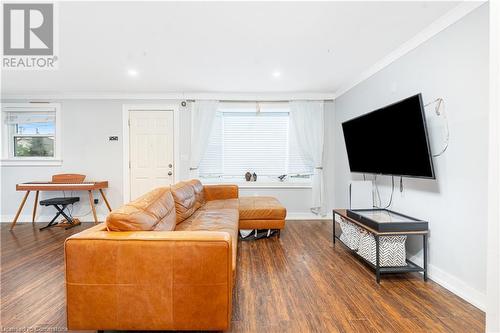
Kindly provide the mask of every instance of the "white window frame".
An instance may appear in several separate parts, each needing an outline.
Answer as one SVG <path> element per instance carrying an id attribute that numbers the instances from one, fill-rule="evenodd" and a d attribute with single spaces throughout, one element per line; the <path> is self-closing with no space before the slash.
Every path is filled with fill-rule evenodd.
<path id="1" fill-rule="evenodd" d="M 224 183 L 236 184 L 241 188 L 257 188 L 255 189 L 263 188 L 267 189 L 272 188 L 290 188 L 307 189 L 312 187 L 312 177 L 303 180 L 299 179 L 293 179 L 288 176 L 284 182 L 277 180 L 268 181 L 270 180 L 263 181 L 259 179 L 255 182 L 248 182 L 244 180 L 224 179 L 224 177 L 200 177 L 200 180 L 205 184 L 226 184 Z M 285 113 L 289 115 L 288 102 L 223 102 L 225 103 L 220 103 L 218 112 L 223 113 L 229 112 L 234 113 L 242 112 L 240 113 L 253 112 L 250 110 L 257 110 L 272 105 L 283 108 L 286 103 L 286 110 L 275 110 L 270 113 Z M 262 112 L 269 112 L 267 111 L 259 111 Z M 289 157 L 287 153 L 287 160 Z"/>
<path id="2" fill-rule="evenodd" d="M 61 154 L 62 148 L 61 111 L 60 103 L 2 103 L 1 112 L 2 110 L 1 118 L 0 135 L 2 139 L 2 152 L 0 165 L 5 166 L 58 166 L 62 165 L 62 159 Z M 54 146 L 54 157 L 19 157 L 11 156 L 11 151 L 10 147 L 12 138 L 8 126 L 5 121 L 5 112 L 32 112 L 55 111 L 55 123 Z"/>

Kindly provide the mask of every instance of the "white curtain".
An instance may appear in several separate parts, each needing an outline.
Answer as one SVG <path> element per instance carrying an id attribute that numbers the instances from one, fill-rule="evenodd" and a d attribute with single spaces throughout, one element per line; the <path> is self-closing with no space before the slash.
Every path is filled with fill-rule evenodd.
<path id="1" fill-rule="evenodd" d="M 218 101 L 196 101 L 192 103 L 191 114 L 191 134 L 190 157 L 190 177 L 194 178 L 198 178 L 198 169 L 202 158 L 206 150 L 217 112 L 219 103 Z"/>
<path id="2" fill-rule="evenodd" d="M 297 140 L 300 152 L 303 156 L 314 168 L 314 173 L 312 177 L 312 204 L 311 211 L 316 214 L 324 215 L 324 195 L 323 172 L 324 126 L 324 105 L 323 101 L 290 101 L 290 135 L 294 135 Z"/>

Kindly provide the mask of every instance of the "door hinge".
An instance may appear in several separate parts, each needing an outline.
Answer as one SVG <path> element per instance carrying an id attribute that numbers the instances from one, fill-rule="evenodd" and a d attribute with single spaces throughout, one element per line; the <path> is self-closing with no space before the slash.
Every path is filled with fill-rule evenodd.
<path id="1" fill-rule="evenodd" d="M 128 120 L 128 125 L 130 128 L 131 123 L 130 118 Z"/>
<path id="2" fill-rule="evenodd" d="M 131 161 L 129 159 L 129 169 L 131 169 Z"/>

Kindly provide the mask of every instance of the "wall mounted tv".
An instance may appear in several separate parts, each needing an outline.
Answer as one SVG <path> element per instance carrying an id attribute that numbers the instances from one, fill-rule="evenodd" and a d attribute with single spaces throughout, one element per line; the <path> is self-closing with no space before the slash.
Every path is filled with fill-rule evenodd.
<path id="1" fill-rule="evenodd" d="M 434 179 L 435 177 L 427 132 L 423 103 L 421 93 L 342 123 L 349 164 L 351 172 L 426 178 Z"/>

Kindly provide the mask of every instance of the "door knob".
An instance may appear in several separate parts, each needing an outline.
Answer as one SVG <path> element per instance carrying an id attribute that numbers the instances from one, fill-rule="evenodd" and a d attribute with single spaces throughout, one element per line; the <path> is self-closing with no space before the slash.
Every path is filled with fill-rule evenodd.
<path id="1" fill-rule="evenodd" d="M 172 174 L 171 170 L 170 172 L 169 170 L 168 175 L 171 176 Z"/>
<path id="2" fill-rule="evenodd" d="M 171 168 L 174 166 L 171 164 L 169 164 L 168 167 Z"/>

